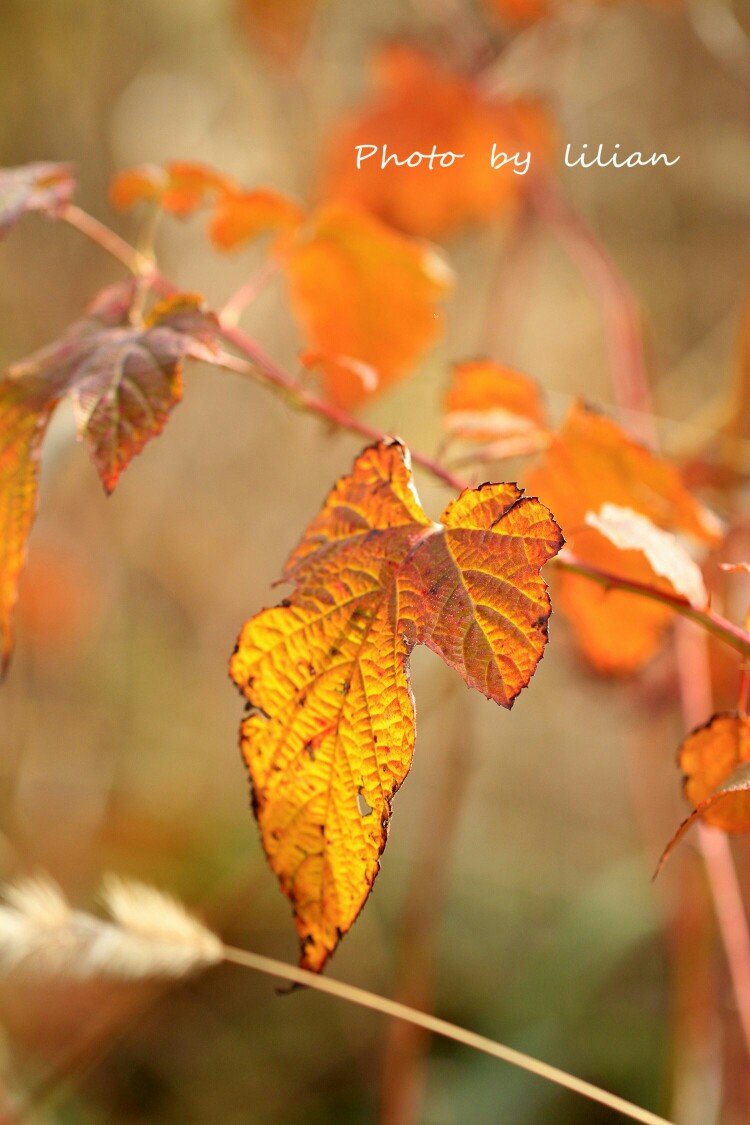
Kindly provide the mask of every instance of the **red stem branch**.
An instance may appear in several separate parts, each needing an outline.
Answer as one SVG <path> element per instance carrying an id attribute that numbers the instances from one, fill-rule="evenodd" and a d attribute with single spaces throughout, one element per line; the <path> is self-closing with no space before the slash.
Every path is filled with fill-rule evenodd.
<path id="1" fill-rule="evenodd" d="M 750 934 L 731 847 L 727 835 L 700 822 L 698 826 L 698 842 L 709 884 L 718 926 L 725 952 L 745 1045 L 750 1056 Z M 683 714 L 687 726 L 694 729 L 713 712 L 713 696 L 706 635 L 685 628 L 677 633 L 677 661 Z"/>
<path id="2" fill-rule="evenodd" d="M 655 436 L 639 311 L 634 297 L 608 253 L 581 217 L 548 180 L 537 174 L 531 185 L 531 201 L 540 215 L 557 234 L 592 283 L 604 315 L 612 367 L 613 388 L 618 406 L 634 414 L 642 438 L 653 444 Z"/>
<path id="3" fill-rule="evenodd" d="M 269 357 L 257 342 L 236 325 L 222 324 L 222 336 L 245 356 L 246 360 L 224 352 L 219 358 L 219 365 L 243 375 L 253 377 L 283 394 L 294 406 L 318 415 L 333 425 L 375 442 L 388 440 L 389 435 L 306 390 Z M 558 559 L 552 560 L 558 567 L 578 574 L 602 585 L 627 591 L 662 602 L 717 636 L 746 657 L 750 656 L 750 633 L 710 610 L 695 610 L 686 600 L 641 583 L 629 582 L 570 557 Z M 63 213 L 63 219 L 116 258 L 132 271 L 148 270 L 152 286 L 160 291 L 173 292 L 174 288 L 144 256 L 104 225 L 74 205 L 69 205 Z M 411 450 L 412 461 L 457 492 L 471 486 L 435 460 L 415 450 Z M 639 391 L 641 408 L 648 409 L 648 390 L 644 379 Z M 597 256 L 604 255 L 591 235 L 587 234 L 587 241 L 593 241 Z M 618 282 L 617 293 L 627 292 L 624 283 Z M 608 267 L 614 277 L 619 277 L 612 263 Z M 571 222 L 568 214 L 565 226 Z"/>
<path id="4" fill-rule="evenodd" d="M 303 388 L 271 359 L 256 342 L 236 326 L 222 324 L 222 333 L 225 339 L 246 355 L 266 383 L 270 384 L 290 398 L 293 405 L 316 414 L 335 426 L 360 435 L 369 441 L 378 442 L 388 440 L 389 436 L 381 430 L 366 423 Z M 411 450 L 412 460 L 445 484 L 459 491 L 469 486 L 466 482 L 457 477 L 437 461 L 415 450 Z M 221 364 L 241 374 L 253 374 L 245 361 L 224 354 L 221 358 Z"/>

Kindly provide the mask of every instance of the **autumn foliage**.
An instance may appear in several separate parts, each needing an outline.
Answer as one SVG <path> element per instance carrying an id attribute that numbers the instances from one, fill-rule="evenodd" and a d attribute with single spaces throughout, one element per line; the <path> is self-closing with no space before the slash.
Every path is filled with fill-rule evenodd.
<path id="1" fill-rule="evenodd" d="M 694 552 L 721 543 L 721 524 L 687 489 L 676 467 L 629 436 L 614 420 L 579 401 L 556 433 L 535 380 L 491 358 L 454 364 L 442 405 L 446 435 L 483 458 L 532 457 L 525 475 L 535 500 L 510 483 L 466 487 L 435 522 L 421 509 L 405 445 L 383 437 L 360 454 L 350 475 L 340 478 L 290 557 L 283 576 L 293 590 L 278 606 L 251 617 L 241 632 L 230 670 L 248 705 L 241 736 L 263 847 L 294 912 L 304 966 L 321 971 L 369 897 L 386 839 L 393 797 L 409 772 L 415 743 L 415 713 L 409 682 L 409 654 L 418 643 L 430 647 L 472 687 L 506 708 L 528 683 L 545 649 L 550 603 L 541 568 L 562 551 L 554 595 L 588 661 L 602 673 L 634 673 L 655 655 L 676 612 L 710 613 L 710 598 Z M 118 174 L 110 193 L 116 208 L 157 208 L 184 220 L 202 211 L 211 243 L 226 253 L 267 235 L 269 263 L 283 275 L 301 338 L 301 362 L 321 379 L 322 399 L 301 391 L 251 350 L 250 359 L 289 396 L 337 421 L 410 371 L 440 333 L 439 304 L 450 290 L 451 273 L 433 248 L 402 232 L 443 233 L 453 224 L 490 218 L 511 202 L 508 185 L 491 189 L 466 166 L 419 208 L 399 177 L 360 178 L 357 199 L 341 179 L 328 185 L 336 200 L 311 210 L 268 188 L 248 188 L 204 165 L 176 162 L 162 169 L 148 164 Z M 72 399 L 78 432 L 108 493 L 135 455 L 161 431 L 182 394 L 182 364 L 187 357 L 237 369 L 237 359 L 224 350 L 244 340 L 196 295 L 180 293 L 134 252 L 135 278 L 105 290 L 58 341 L 9 368 L 1 383 L 0 495 L 3 661 L 6 668 L 12 651 L 12 615 L 36 503 L 42 443 L 50 417 L 61 397 Z M 436 127 L 426 114 L 425 89 L 442 130 L 454 121 L 481 134 L 531 123 L 521 106 L 490 106 L 463 78 L 439 72 L 427 57 L 404 47 L 381 57 L 380 101 L 366 120 L 373 137 L 419 145 L 420 130 Z M 687 739 L 679 756 L 694 811 L 674 840 L 699 816 L 732 832 L 748 828 L 746 804 L 747 718 L 721 715 Z M 66 219 L 74 184 L 66 166 L 35 165 L 2 173 L 0 224 L 5 232 L 28 210 Z M 422 456 L 421 462 L 452 483 L 451 475 Z"/>
<path id="2" fill-rule="evenodd" d="M 0 439 L 0 560 L 0 624 L 3 668 L 7 668 L 12 650 L 12 613 L 17 599 L 17 584 L 25 556 L 27 538 L 36 512 L 38 483 L 43 438 L 54 408 L 65 395 L 72 399 L 79 439 L 83 442 L 107 492 L 112 492 L 123 469 L 148 441 L 160 433 L 182 393 L 181 368 L 185 356 L 211 360 L 217 322 L 203 307 L 200 297 L 182 294 L 159 303 L 144 320 L 135 309 L 136 283 L 126 283 L 109 288 L 94 301 L 83 318 L 72 325 L 60 340 L 9 368 L 0 384 L 0 403 L 4 423 Z"/>
<path id="3" fill-rule="evenodd" d="M 458 494 L 436 522 L 421 508 L 406 446 L 350 414 L 414 370 L 440 336 L 444 303 L 455 281 L 446 260 L 424 237 L 443 237 L 463 226 L 511 219 L 534 205 L 534 180 L 488 166 L 490 147 L 533 150 L 543 168 L 554 159 L 554 131 L 542 107 L 516 98 L 491 96 L 476 75 L 447 65 L 421 47 L 398 43 L 379 53 L 372 100 L 335 130 L 317 201 L 297 201 L 265 185 L 247 185 L 200 163 L 139 164 L 114 176 L 109 198 L 116 210 L 202 220 L 213 248 L 238 254 L 262 240 L 263 275 L 282 277 L 305 376 L 287 376 L 237 326 L 254 279 L 215 312 L 196 294 L 178 292 L 146 253 L 93 229 L 133 275 L 103 291 L 58 340 L 8 368 L 0 383 L 0 623 L 4 669 L 10 661 L 17 589 L 36 508 L 43 441 L 51 416 L 64 396 L 73 403 L 77 430 L 108 495 L 133 457 L 161 432 L 182 395 L 182 366 L 188 358 L 249 375 L 292 403 L 370 440 L 349 474 L 340 478 L 290 556 L 282 576 L 292 590 L 278 605 L 249 617 L 231 660 L 231 675 L 248 703 L 240 734 L 264 850 L 294 913 L 304 966 L 320 972 L 363 907 L 378 872 L 395 795 L 411 767 L 416 731 L 408 661 L 415 645 L 427 645 L 476 690 L 507 709 L 530 680 L 545 649 L 551 605 L 541 568 L 554 560 L 553 598 L 588 663 L 600 673 L 636 675 L 661 649 L 677 613 L 691 617 L 747 655 L 750 635 L 714 612 L 703 562 L 722 545 L 723 525 L 686 486 L 680 467 L 636 440 L 613 418 L 578 400 L 555 430 L 536 380 L 493 357 L 455 361 L 444 378 L 442 460 L 415 453 L 415 461 Z M 716 717 L 687 738 L 679 754 L 692 811 L 674 841 L 698 818 L 732 833 L 748 829 L 750 737 L 742 709 Z M 75 182 L 67 165 L 40 163 L 0 172 L 0 233 L 6 234 L 29 211 L 93 233 L 90 219 L 72 205 Z M 271 52 L 289 60 L 294 52 L 270 43 L 297 34 L 313 10 L 304 3 L 282 16 L 271 4 L 241 4 L 243 20 L 263 28 Z M 427 152 L 437 135 L 446 150 L 468 154 L 439 171 L 366 160 L 355 172 L 351 154 L 355 142 L 395 153 Z M 486 467 L 515 457 L 531 495 L 512 483 L 480 483 Z M 510 21 L 542 18 L 547 5 L 495 4 Z M 475 479 L 461 480 L 449 464 L 458 444 Z"/>
<path id="4" fill-rule="evenodd" d="M 376 94 L 373 103 L 338 130 L 331 143 L 331 152 L 322 187 L 323 195 L 361 206 L 408 234 L 440 238 L 469 222 L 484 223 L 519 206 L 530 179 L 513 171 L 513 164 L 494 169 L 489 161 L 492 153 L 532 150 L 535 160 L 544 162 L 551 157 L 553 129 L 540 105 L 520 98 L 501 102 L 488 99 L 474 82 L 447 69 L 421 50 L 400 45 L 385 49 L 375 62 Z M 441 152 L 461 154 L 461 158 L 437 170 L 425 161 L 412 168 L 403 162 L 413 153 L 429 154 L 437 138 L 441 138 Z M 360 145 L 366 146 L 359 168 L 352 158 L 353 150 Z M 388 156 L 398 156 L 402 164 L 387 160 Z M 364 157 L 372 145 L 379 151 Z M 383 167 L 383 145 L 387 163 Z"/>
<path id="5" fill-rule="evenodd" d="M 268 858 L 294 908 L 304 966 L 320 970 L 362 908 L 377 873 L 379 857 L 385 845 L 392 798 L 409 771 L 414 747 L 414 707 L 409 684 L 408 659 L 415 644 L 426 644 L 459 672 L 467 684 L 507 708 L 531 677 L 546 644 L 550 604 L 539 570 L 559 549 L 563 538 L 545 508 L 508 483 L 464 491 L 435 524 L 424 514 L 414 490 L 407 451 L 398 444 L 373 446 L 358 457 L 351 475 L 340 480 L 286 564 L 284 578 L 295 586 L 290 599 L 248 621 L 240 637 L 230 672 L 252 708 L 242 727 L 242 746 L 253 784 L 253 802 Z"/>
<path id="6" fill-rule="evenodd" d="M 528 478 L 529 487 L 543 496 L 564 529 L 570 552 L 586 564 L 621 580 L 668 591 L 673 585 L 663 576 L 656 573 L 643 550 L 624 550 L 586 519 L 587 513 L 598 513 L 604 503 L 637 513 L 665 532 L 685 534 L 701 544 L 717 544 L 721 532 L 716 519 L 685 489 L 675 468 L 627 435 L 614 421 L 580 403 L 574 405 L 563 427 Z M 605 673 L 631 673 L 641 667 L 659 648 L 673 613 L 663 603 L 634 598 L 632 594 L 604 587 L 592 590 L 590 581 L 571 572 L 560 576 L 557 597 L 558 608 L 569 618 L 582 650 L 596 668 Z"/>

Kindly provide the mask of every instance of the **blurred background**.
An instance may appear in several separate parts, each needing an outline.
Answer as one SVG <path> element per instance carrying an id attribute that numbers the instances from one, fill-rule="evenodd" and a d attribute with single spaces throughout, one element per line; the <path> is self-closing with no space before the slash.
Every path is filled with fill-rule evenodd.
<path id="1" fill-rule="evenodd" d="M 750 245 L 750 12 L 739 0 L 561 5 L 551 19 L 524 27 L 462 0 L 382 0 L 378 4 L 172 0 L 4 0 L 0 9 L 0 155 L 3 166 L 38 160 L 74 161 L 80 179 L 79 204 L 132 240 L 138 219 L 111 213 L 106 188 L 114 170 L 143 162 L 202 161 L 241 181 L 313 199 L 330 130 L 370 93 L 369 60 L 379 44 L 403 36 L 445 51 L 455 25 L 476 27 L 497 56 L 493 76 L 504 88 L 545 97 L 561 138 L 553 175 L 632 286 L 645 320 L 651 381 L 665 448 L 678 450 L 701 435 L 706 404 L 732 377 Z M 185 400 L 106 501 L 63 405 L 47 438 L 39 515 L 22 586 L 16 656 L 0 698 L 0 875 L 46 869 L 80 905 L 90 904 L 102 870 L 129 874 L 177 892 L 231 942 L 293 962 L 298 952 L 289 910 L 261 853 L 236 737 L 243 705 L 225 670 L 240 625 L 279 595 L 270 588 L 305 525 L 361 446 L 238 377 L 195 365 L 187 370 Z M 634 682 L 601 681 L 583 665 L 557 616 L 545 660 L 510 715 L 473 694 L 434 655 L 418 649 L 412 663 L 419 733 L 413 769 L 396 801 L 389 840 L 374 894 L 330 967 L 336 977 L 419 1004 L 691 1125 L 746 1121 L 730 1066 L 736 1026 L 697 861 L 688 843 L 655 886 L 650 877 L 661 849 L 685 813 L 673 756 L 683 733 L 668 650 Z M 272 982 L 233 967 L 180 986 L 1 986 L 0 1076 L 5 1113 L 25 1104 L 23 1120 L 91 1125 L 108 1122 L 350 1123 L 392 1122 L 599 1125 L 615 1116 L 537 1079 L 445 1042 L 427 1043 L 369 1013 L 311 993 L 277 996 Z M 370 421 L 429 453 L 440 443 L 440 401 L 452 362 L 486 354 L 538 377 L 558 418 L 577 393 L 612 409 L 611 371 L 597 294 L 552 233 L 534 221 L 515 247 L 502 220 L 454 233 L 443 249 L 458 277 L 440 342 L 411 377 L 366 408 Z M 119 266 L 69 228 L 28 216 L 0 250 L 0 358 L 7 364 L 56 337 L 102 286 L 123 276 Z M 200 221 L 164 219 L 158 237 L 159 264 L 169 277 L 218 306 L 263 262 L 259 249 L 221 258 L 206 246 Z M 300 345 L 276 281 L 247 310 L 242 325 L 291 371 Z M 565 169 L 561 156 L 566 142 L 681 155 L 669 172 Z M 431 478 L 418 478 L 424 508 L 436 518 L 449 496 Z"/>

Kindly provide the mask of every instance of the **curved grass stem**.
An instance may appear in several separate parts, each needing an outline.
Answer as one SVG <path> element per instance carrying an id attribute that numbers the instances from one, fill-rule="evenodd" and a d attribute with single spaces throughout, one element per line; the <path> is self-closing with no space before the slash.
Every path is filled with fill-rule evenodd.
<path id="1" fill-rule="evenodd" d="M 633 1104 L 590 1083 L 505 1045 L 441 1019 L 363 989 L 251 952 L 231 947 L 225 947 L 225 961 L 291 982 L 296 985 L 305 986 L 393 1018 L 404 1020 L 426 1030 L 515 1066 L 607 1107 L 629 1119 L 647 1125 L 672 1125 L 666 1119 Z"/>

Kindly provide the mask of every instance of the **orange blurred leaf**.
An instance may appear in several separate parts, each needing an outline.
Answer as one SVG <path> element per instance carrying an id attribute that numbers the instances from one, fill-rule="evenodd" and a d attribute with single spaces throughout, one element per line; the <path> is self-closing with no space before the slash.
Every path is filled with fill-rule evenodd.
<path id="1" fill-rule="evenodd" d="M 240 21 L 251 43 L 256 44 L 277 62 L 287 66 L 296 61 L 305 44 L 314 12 L 317 6 L 317 0 L 238 0 L 238 13 Z"/>
<path id="2" fill-rule="evenodd" d="M 304 966 L 320 971 L 361 910 L 379 869 L 393 797 L 410 769 L 415 735 L 413 703 L 409 683 L 409 656 L 416 643 L 429 646 L 485 696 L 508 708 L 529 681 L 544 650 L 550 606 L 540 567 L 559 550 L 563 538 L 544 506 L 509 483 L 463 491 L 435 524 L 424 514 L 414 489 L 407 450 L 394 442 L 368 448 L 357 458 L 351 475 L 340 479 L 287 563 L 283 577 L 295 587 L 280 606 L 262 611 L 245 625 L 231 662 L 231 674 L 251 706 L 241 728 L 242 749 L 252 778 L 254 808 L 269 861 L 294 909 Z"/>
<path id="3" fill-rule="evenodd" d="M 70 166 L 66 164 L 39 162 L 12 168 L 0 169 L 0 238 L 4 237 L 27 211 L 36 211 L 55 218 L 70 201 L 76 186 Z"/>
<path id="4" fill-rule="evenodd" d="M 76 549 L 72 544 L 48 537 L 37 543 L 25 567 L 20 587 L 17 615 L 20 630 L 36 652 L 48 659 L 58 659 L 65 650 L 74 647 L 92 621 L 92 603 L 98 584 L 97 576 L 86 562 L 83 548 Z"/>
<path id="5" fill-rule="evenodd" d="M 507 24 L 520 28 L 554 16 L 558 13 L 564 14 L 566 8 L 571 9 L 580 6 L 580 0 L 485 0 L 485 5 L 491 14 L 497 16 Z M 589 6 L 603 8 L 615 5 L 619 0 L 588 0 Z M 665 4 L 675 3 L 675 0 L 652 0 L 652 2 Z"/>
<path id="6" fill-rule="evenodd" d="M 209 234 L 214 244 L 222 250 L 232 250 L 263 234 L 283 232 L 294 228 L 304 221 L 305 214 L 298 205 L 278 193 L 265 189 L 256 189 L 251 191 L 227 190 L 219 195 L 216 207 L 210 223 Z"/>
<path id="7" fill-rule="evenodd" d="M 0 380 L 0 611 L 1 671 L 4 676 L 10 661 L 13 645 L 12 618 L 17 599 L 17 583 L 26 558 L 26 542 L 37 510 L 37 493 L 42 443 L 53 406 L 42 387 L 20 386 L 7 378 Z"/>
<path id="8" fill-rule="evenodd" d="M 305 219 L 305 213 L 297 204 L 280 194 L 268 189 L 243 190 L 231 179 L 206 166 L 187 162 L 172 162 L 162 167 L 155 165 L 143 165 L 122 171 L 113 178 L 110 188 L 110 199 L 117 209 L 127 209 L 148 200 L 178 217 L 187 217 L 202 207 L 213 207 L 209 224 L 209 237 L 220 250 L 232 250 L 265 233 L 279 233 L 293 229 Z"/>
<path id="9" fill-rule="evenodd" d="M 586 523 L 586 513 L 598 511 L 607 502 L 640 514 L 665 531 L 683 533 L 708 544 L 720 540 L 719 522 L 686 490 L 675 468 L 634 440 L 614 421 L 578 402 L 572 409 L 563 428 L 530 475 L 529 486 L 548 505 L 563 528 L 571 553 L 583 562 L 628 581 L 660 586 L 672 592 L 671 585 L 657 575 L 642 552 L 621 550 Z M 657 652 L 673 613 L 668 607 L 621 591 L 599 587 L 584 577 L 568 573 L 560 575 L 556 605 L 569 618 L 584 654 L 601 673 L 622 674 L 636 671 Z"/>
<path id="10" fill-rule="evenodd" d="M 750 832 L 750 716 L 733 713 L 713 715 L 707 724 L 691 733 L 682 744 L 678 756 L 678 762 L 685 776 L 685 795 L 695 807 L 677 831 L 662 855 L 657 872 L 662 867 L 678 842 L 698 819 L 711 826 L 732 833 Z"/>
<path id="11" fill-rule="evenodd" d="M 683 596 L 695 609 L 706 609 L 709 599 L 701 570 L 675 536 L 656 527 L 650 519 L 630 509 L 607 503 L 597 512 L 586 513 L 585 522 L 620 550 L 641 552 L 645 556 L 655 575 L 665 578 L 677 594 Z"/>
<path id="12" fill-rule="evenodd" d="M 124 210 L 144 202 L 152 202 L 169 212 L 180 217 L 188 217 L 218 194 L 236 189 L 232 181 L 207 166 L 188 162 L 172 162 L 162 167 L 150 164 L 142 165 L 121 171 L 113 177 L 110 187 L 110 200 L 117 209 Z"/>
<path id="13" fill-rule="evenodd" d="M 451 385 L 443 400 L 443 425 L 451 433 L 465 440 L 484 442 L 519 436 L 546 429 L 546 419 L 540 389 L 533 379 L 509 367 L 487 360 L 460 363 L 454 367 Z"/>
<path id="14" fill-rule="evenodd" d="M 26 556 L 26 543 L 37 507 L 37 489 L 42 440 L 52 411 L 63 395 L 69 395 L 73 402 L 79 437 L 85 444 L 107 492 L 111 492 L 124 468 L 152 437 L 161 432 L 171 409 L 181 397 L 181 367 L 184 357 L 211 359 L 217 322 L 195 295 L 179 295 L 159 304 L 142 325 L 131 325 L 130 318 L 136 283 L 132 281 L 106 289 L 58 341 L 9 368 L 0 382 L 0 628 L 4 671 L 12 651 L 12 614 L 17 598 L 17 581 Z"/>
<path id="15" fill-rule="evenodd" d="M 531 165 L 548 160 L 553 146 L 551 122 L 538 104 L 523 100 L 496 102 L 487 99 L 471 79 L 451 72 L 427 54 L 406 45 L 388 47 L 376 60 L 377 86 L 374 102 L 341 126 L 333 138 L 322 188 L 325 197 L 359 205 L 405 232 L 431 237 L 441 236 L 469 222 L 487 222 L 520 202 L 532 177 L 529 170 L 522 174 L 523 159 L 531 151 Z M 404 161 L 413 153 L 432 154 L 434 146 L 437 155 L 453 153 L 461 156 L 451 163 L 425 160 L 413 166 L 397 165 L 389 156 Z M 520 153 L 519 163 L 492 168 L 493 145 L 495 155 Z"/>
<path id="16" fill-rule="evenodd" d="M 521 26 L 533 23 L 550 16 L 559 4 L 552 0 L 485 0 L 486 7 L 494 15 L 498 16 L 507 23 Z"/>
<path id="17" fill-rule="evenodd" d="M 717 792 L 718 787 L 723 788 L 738 766 L 750 760 L 750 717 L 726 712 L 715 716 L 704 726 L 692 732 L 683 743 L 678 754 L 678 763 L 685 776 L 685 796 L 696 808 Z M 750 828 L 750 798 L 727 804 L 703 818 L 706 822 L 727 831 L 744 831 Z"/>
<path id="18" fill-rule="evenodd" d="M 368 394 L 362 380 L 351 369 L 352 360 L 375 370 L 380 390 L 402 377 L 434 340 L 440 327 L 438 302 L 450 289 L 451 276 L 442 260 L 432 250 L 394 232 L 367 214 L 337 204 L 322 209 L 290 238 L 281 252 L 294 310 L 304 330 L 307 349 L 320 357 L 327 397 L 345 409 L 357 405 Z"/>

